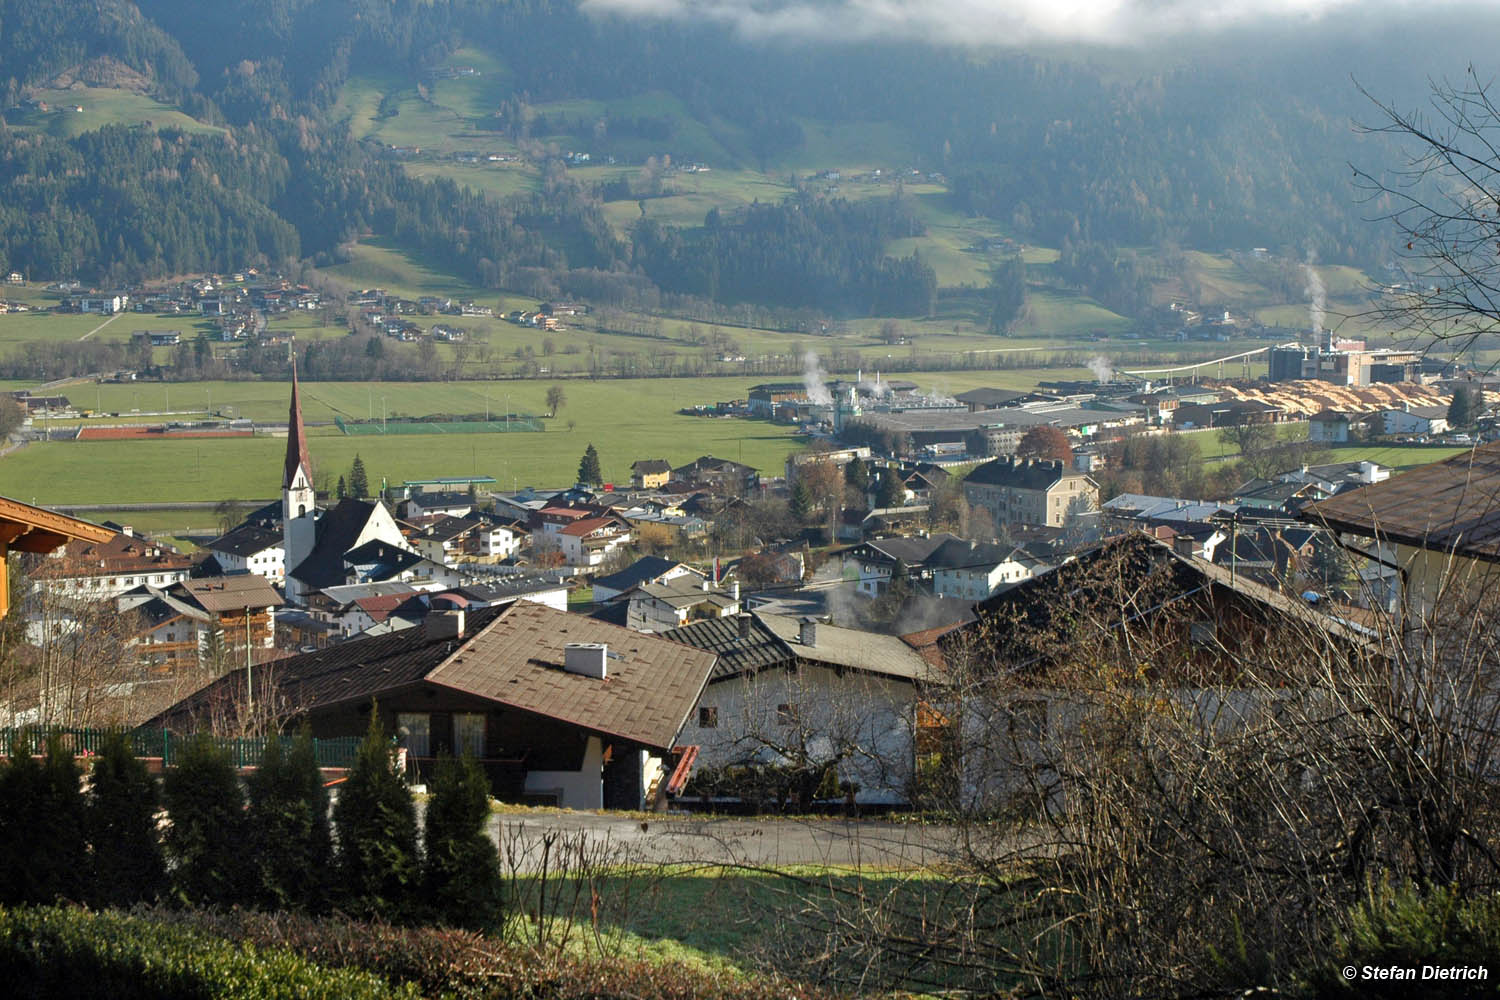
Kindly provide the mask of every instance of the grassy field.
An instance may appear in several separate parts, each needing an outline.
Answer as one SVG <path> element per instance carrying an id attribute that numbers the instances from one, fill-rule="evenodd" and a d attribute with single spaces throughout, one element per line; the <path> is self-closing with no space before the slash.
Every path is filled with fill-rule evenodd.
<path id="1" fill-rule="evenodd" d="M 31 111 L 16 119 L 6 118 L 11 127 L 41 131 L 63 138 L 69 138 L 112 124 L 149 124 L 160 129 L 172 128 L 190 132 L 222 133 L 223 129 L 200 122 L 176 108 L 131 90 L 108 88 L 76 87 L 65 90 L 40 90 L 33 95 L 50 106 L 48 112 Z"/>
<path id="2" fill-rule="evenodd" d="M 373 482 L 477 473 L 494 475 L 502 487 L 563 485 L 572 481 L 585 446 L 591 443 L 599 450 L 606 479 L 626 482 L 633 460 L 660 457 L 679 465 L 706 453 L 745 462 L 770 475 L 779 474 L 787 454 L 801 445 L 790 428 L 765 422 L 681 416 L 675 412 L 685 405 L 743 397 L 756 378 L 566 381 L 566 402 L 544 433 L 345 437 L 332 427 L 312 428 L 310 446 L 315 466 L 335 480 L 359 452 Z M 276 493 L 285 444 L 282 438 L 263 436 L 247 439 L 53 442 L 34 444 L 0 460 L 0 493 L 42 503 L 128 503 L 272 496 Z M 336 415 L 357 418 L 449 412 L 545 412 L 546 381 L 448 383 L 305 383 L 304 416 L 310 422 L 331 422 Z M 260 420 L 283 420 L 288 402 L 285 383 L 87 385 L 63 390 L 82 405 L 114 411 L 150 410 L 195 405 L 212 394 L 214 409 Z M 1082 370 L 922 373 L 913 380 L 938 391 L 958 392 L 978 386 L 1026 389 L 1045 377 L 1080 377 Z"/>

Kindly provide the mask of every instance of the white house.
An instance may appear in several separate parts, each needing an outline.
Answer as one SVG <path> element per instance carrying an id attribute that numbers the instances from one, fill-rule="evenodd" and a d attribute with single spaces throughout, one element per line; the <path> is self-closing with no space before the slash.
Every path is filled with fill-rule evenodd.
<path id="1" fill-rule="evenodd" d="M 1408 403 L 1405 407 L 1388 409 L 1381 412 L 1381 417 L 1384 433 L 1388 435 L 1405 435 L 1409 434 L 1426 435 L 1442 434 L 1448 429 L 1447 408 L 1441 405 L 1423 406 L 1414 406 Z"/>
<path id="2" fill-rule="evenodd" d="M 552 536 L 567 565 L 592 567 L 601 565 L 615 550 L 629 543 L 633 535 L 614 517 L 585 517 L 562 527 Z"/>
<path id="3" fill-rule="evenodd" d="M 285 578 L 285 550 L 282 532 L 247 523 L 208 543 L 207 547 L 225 574 L 249 573 L 257 574 L 279 584 Z"/>
<path id="4" fill-rule="evenodd" d="M 727 591 L 713 588 L 707 578 L 700 580 L 693 576 L 680 576 L 661 583 L 645 583 L 630 592 L 626 620 L 626 626 L 639 631 L 663 631 L 681 626 L 698 619 L 726 617 L 740 612 L 739 587 L 737 582 Z"/>
<path id="5" fill-rule="evenodd" d="M 972 600 L 984 600 L 1003 587 L 1024 581 L 1051 567 L 1017 547 L 957 539 L 951 539 L 935 550 L 925 564 L 932 571 L 933 591 L 936 596 Z"/>

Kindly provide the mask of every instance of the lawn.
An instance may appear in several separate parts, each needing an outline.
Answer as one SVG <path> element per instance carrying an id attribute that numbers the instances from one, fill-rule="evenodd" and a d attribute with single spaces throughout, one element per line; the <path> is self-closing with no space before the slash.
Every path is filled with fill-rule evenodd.
<path id="1" fill-rule="evenodd" d="M 34 95 L 49 105 L 48 112 L 33 111 L 21 116 L 18 121 L 7 119 L 12 126 L 46 131 L 61 138 L 69 138 L 113 124 L 148 124 L 160 129 L 172 128 L 190 132 L 223 133 L 223 129 L 203 123 L 173 107 L 131 90 L 110 88 L 77 87 L 64 90 L 40 90 Z"/>

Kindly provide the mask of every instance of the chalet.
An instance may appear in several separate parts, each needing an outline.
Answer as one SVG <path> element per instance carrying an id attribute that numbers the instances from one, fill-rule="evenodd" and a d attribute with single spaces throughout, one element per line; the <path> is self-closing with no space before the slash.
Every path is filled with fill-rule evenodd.
<path id="1" fill-rule="evenodd" d="M 597 567 L 618 548 L 629 543 L 632 536 L 628 526 L 622 519 L 611 515 L 577 519 L 559 529 L 552 538 L 567 565 L 582 567 Z"/>
<path id="2" fill-rule="evenodd" d="M 514 522 L 502 523 L 475 516 L 461 517 L 438 514 L 417 519 L 414 530 L 407 535 L 408 542 L 421 554 L 436 562 L 492 561 L 507 558 L 519 550 L 522 539 L 526 537 L 525 528 Z"/>
<path id="3" fill-rule="evenodd" d="M 635 489 L 656 489 L 666 486 L 672 475 L 672 467 L 665 459 L 648 460 L 635 461 L 631 468 L 632 475 L 631 484 Z"/>
<path id="4" fill-rule="evenodd" d="M 445 492 L 422 492 L 411 495 L 401 506 L 401 511 L 404 518 L 409 519 L 430 515 L 439 514 L 460 518 L 470 514 L 476 507 L 475 498 L 467 493 Z"/>
<path id="5" fill-rule="evenodd" d="M 1387 435 L 1435 435 L 1444 433 L 1448 429 L 1447 414 L 1447 407 L 1442 405 L 1422 406 L 1408 403 L 1402 407 L 1387 409 L 1380 412 L 1379 417 L 1383 431 Z"/>
<path id="6" fill-rule="evenodd" d="M 458 570 L 443 563 L 423 556 L 402 545 L 393 544 L 383 539 L 373 539 L 344 552 L 343 559 L 346 583 L 389 582 L 401 582 L 413 584 L 419 589 L 433 590 L 457 585 L 463 578 Z"/>
<path id="7" fill-rule="evenodd" d="M 834 789 L 839 800 L 851 794 L 857 803 L 890 805 L 911 802 L 914 779 L 913 720 L 922 687 L 936 676 L 932 667 L 902 639 L 775 614 L 752 612 L 700 621 L 665 633 L 662 637 L 715 654 L 717 661 L 684 740 L 700 747 L 696 766 L 702 769 L 777 767 L 801 770 L 807 782 L 801 794 L 816 799 L 819 785 Z M 743 793 L 731 786 L 718 791 L 723 796 L 742 799 Z"/>
<path id="8" fill-rule="evenodd" d="M 706 579 L 699 579 L 692 575 L 679 575 L 658 583 L 643 583 L 628 592 L 628 607 L 625 620 L 627 627 L 640 631 L 665 631 L 700 619 L 725 617 L 740 612 L 739 586 L 736 582 L 730 590 L 719 590 Z"/>
<path id="9" fill-rule="evenodd" d="M 689 464 L 673 469 L 671 480 L 684 482 L 695 488 L 714 490 L 739 495 L 751 492 L 759 485 L 759 472 L 754 468 L 734 461 L 704 455 Z"/>
<path id="10" fill-rule="evenodd" d="M 40 584 L 58 596 L 92 599 L 113 597 L 140 586 L 165 587 L 188 578 L 194 566 L 191 558 L 170 547 L 135 535 L 128 531 L 114 531 L 106 542 L 75 539 L 44 560 L 32 575 Z"/>
<path id="11" fill-rule="evenodd" d="M 42 555 L 73 544 L 81 546 L 108 544 L 113 541 L 113 533 L 108 529 L 4 497 L 0 497 L 0 620 L 9 612 L 9 578 L 7 562 L 12 551 Z"/>
<path id="12" fill-rule="evenodd" d="M 1357 416 L 1353 414 L 1324 409 L 1308 418 L 1308 441 L 1341 444 L 1351 441 L 1351 427 L 1356 426 Z"/>
<path id="13" fill-rule="evenodd" d="M 952 538 L 946 541 L 930 554 L 923 565 L 932 572 L 933 593 L 938 596 L 970 600 L 984 600 L 1003 588 L 1023 581 L 1052 568 L 1019 547 Z"/>
<path id="14" fill-rule="evenodd" d="M 927 560 L 939 547 L 951 541 L 967 542 L 947 533 L 925 534 L 910 537 L 870 539 L 846 549 L 842 554 L 842 579 L 846 582 L 855 582 L 859 592 L 872 597 L 881 595 L 886 591 L 898 564 L 905 566 L 911 580 L 927 579 L 931 575 L 926 568 Z"/>
<path id="15" fill-rule="evenodd" d="M 1090 477 L 1065 466 L 1060 460 L 1002 458 L 990 461 L 974 469 L 963 482 L 965 499 L 972 505 L 983 508 L 991 515 L 997 525 L 1024 524 L 1058 528 L 1064 526 L 1070 516 L 1098 508 L 1098 487 Z"/>
<path id="16" fill-rule="evenodd" d="M 686 768 L 678 774 L 680 740 L 717 659 L 709 652 L 522 601 L 503 609 L 432 614 L 421 627 L 353 641 L 279 661 L 274 675 L 259 674 L 256 701 L 295 724 L 306 721 L 315 737 L 358 736 L 367 730 L 374 711 L 387 731 L 397 733 L 408 764 L 425 777 L 441 753 L 471 753 L 488 775 L 493 793 L 502 800 L 547 803 L 574 809 L 639 809 L 656 803 L 685 780 Z M 196 692 L 147 724 L 187 733 L 235 711 L 248 683 L 244 671 L 236 671 Z"/>
<path id="17" fill-rule="evenodd" d="M 204 649 L 213 633 L 218 633 L 221 655 L 238 648 L 243 658 L 248 638 L 251 649 L 271 650 L 275 643 L 275 608 L 285 603 L 266 578 L 248 573 L 235 576 L 185 580 L 164 589 L 142 585 L 114 598 L 119 612 L 137 614 L 140 626 L 133 643 L 145 664 L 167 672 L 201 665 Z"/>
<path id="18" fill-rule="evenodd" d="M 607 602 L 647 584 L 662 584 L 682 578 L 701 580 L 703 575 L 687 565 L 657 556 L 643 556 L 630 566 L 615 573 L 597 577 L 593 583 L 593 598 L 595 603 Z"/>
<path id="19" fill-rule="evenodd" d="M 131 337 L 133 343 L 145 343 L 152 347 L 169 346 L 177 346 L 181 341 L 181 331 L 161 331 L 139 330 L 132 332 Z"/>
<path id="20" fill-rule="evenodd" d="M 279 584 L 285 578 L 285 557 L 284 540 L 281 531 L 255 525 L 245 524 L 207 543 L 207 547 L 222 574 L 255 573 Z"/>

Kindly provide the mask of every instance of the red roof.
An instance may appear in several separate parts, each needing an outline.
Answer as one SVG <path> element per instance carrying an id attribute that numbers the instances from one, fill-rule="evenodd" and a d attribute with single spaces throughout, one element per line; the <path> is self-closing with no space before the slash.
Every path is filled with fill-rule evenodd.
<path id="1" fill-rule="evenodd" d="M 289 416 L 288 438 L 284 470 L 283 488 L 291 486 L 299 466 L 305 470 L 310 480 L 312 468 L 307 447 L 304 429 L 299 387 L 294 358 L 292 373 L 292 389 Z"/>
<path id="2" fill-rule="evenodd" d="M 560 529 L 558 534 L 583 537 L 603 528 L 616 527 L 619 521 L 612 517 L 592 517 L 576 521 Z"/>

